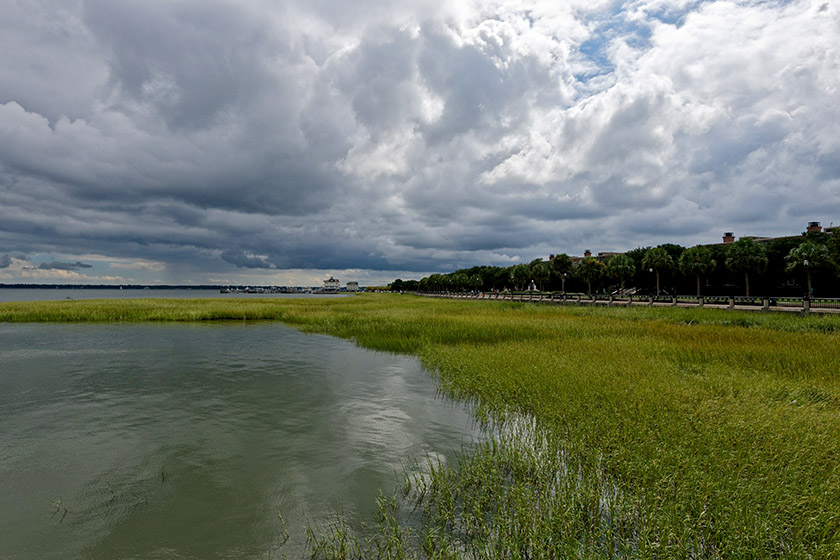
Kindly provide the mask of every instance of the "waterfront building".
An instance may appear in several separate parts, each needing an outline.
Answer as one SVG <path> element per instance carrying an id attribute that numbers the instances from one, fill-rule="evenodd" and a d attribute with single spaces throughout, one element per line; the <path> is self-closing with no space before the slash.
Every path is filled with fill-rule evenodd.
<path id="1" fill-rule="evenodd" d="M 830 236 L 834 235 L 838 228 L 831 225 L 827 227 L 823 227 L 819 221 L 810 221 L 806 227 L 806 231 L 799 235 L 777 237 L 759 236 L 749 235 L 740 237 L 739 239 L 744 239 L 748 238 L 753 240 L 758 243 L 766 243 L 778 239 L 797 239 L 809 233 L 824 233 Z M 735 236 L 733 232 L 724 232 L 721 244 L 730 244 L 735 242 Z"/>

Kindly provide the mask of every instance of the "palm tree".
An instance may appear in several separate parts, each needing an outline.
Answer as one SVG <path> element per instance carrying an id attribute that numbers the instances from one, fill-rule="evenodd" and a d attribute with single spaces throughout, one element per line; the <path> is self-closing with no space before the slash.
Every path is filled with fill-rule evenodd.
<path id="1" fill-rule="evenodd" d="M 461 272 L 456 272 L 451 274 L 451 279 L 452 285 L 455 291 L 461 292 L 465 291 L 469 284 L 469 278 L 465 273 Z"/>
<path id="2" fill-rule="evenodd" d="M 608 276 L 618 279 L 620 283 L 620 290 L 623 292 L 626 280 L 632 278 L 635 273 L 636 269 L 634 260 L 630 257 L 623 254 L 615 256 L 609 260 L 606 266 L 606 272 Z"/>
<path id="3" fill-rule="evenodd" d="M 809 241 L 805 241 L 797 247 L 791 250 L 785 258 L 787 272 L 794 272 L 804 269 L 807 277 L 807 297 L 810 297 L 812 293 L 812 283 L 811 278 L 812 270 L 818 270 L 832 267 L 833 263 L 829 251 L 825 245 L 820 244 Z"/>
<path id="4" fill-rule="evenodd" d="M 566 276 L 572 269 L 573 264 L 569 255 L 564 253 L 562 253 L 554 256 L 550 263 L 550 266 L 553 271 L 560 275 L 561 279 L 561 289 L 564 294 L 565 292 L 565 282 Z"/>
<path id="5" fill-rule="evenodd" d="M 592 293 L 591 285 L 593 280 L 597 280 L 603 275 L 606 265 L 593 257 L 585 257 L 580 261 L 575 269 L 576 273 L 579 277 L 587 282 L 588 289 L 587 293 L 590 294 Z"/>
<path id="6" fill-rule="evenodd" d="M 515 286 L 515 289 L 518 290 L 522 289 L 521 286 L 525 286 L 530 278 L 530 270 L 528 266 L 523 264 L 512 266 L 511 275 L 511 279 Z"/>
<path id="7" fill-rule="evenodd" d="M 711 250 L 704 246 L 699 245 L 686 250 L 679 258 L 679 269 L 684 274 L 695 274 L 697 285 L 697 297 L 699 298 L 701 294 L 701 274 L 705 275 L 712 271 L 716 266 L 716 262 L 712 257 Z"/>
<path id="8" fill-rule="evenodd" d="M 436 273 L 429 276 L 427 284 L 429 288 L 433 291 L 437 292 L 442 290 L 443 286 L 443 277 L 440 273 Z"/>
<path id="9" fill-rule="evenodd" d="M 550 277 L 550 270 L 548 264 L 545 262 L 541 261 L 532 264 L 530 268 L 532 278 L 537 281 L 541 292 L 543 288 L 543 282 Z"/>
<path id="10" fill-rule="evenodd" d="M 673 268 L 674 264 L 673 260 L 666 250 L 661 247 L 657 247 L 648 250 L 645 254 L 642 260 L 642 267 L 655 271 L 656 277 L 656 295 L 659 296 L 660 292 L 660 272 L 669 270 Z"/>
<path id="11" fill-rule="evenodd" d="M 768 259 L 763 248 L 751 238 L 741 238 L 729 246 L 725 263 L 730 270 L 737 273 L 742 271 L 745 276 L 745 282 L 746 296 L 749 297 L 749 272 L 762 273 L 766 268 L 768 263 Z"/>

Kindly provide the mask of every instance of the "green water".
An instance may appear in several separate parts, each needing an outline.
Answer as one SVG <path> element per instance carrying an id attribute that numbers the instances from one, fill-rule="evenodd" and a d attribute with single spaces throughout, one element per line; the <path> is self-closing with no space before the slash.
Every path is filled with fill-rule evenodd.
<path id="1" fill-rule="evenodd" d="M 371 515 L 378 489 L 389 491 L 406 463 L 429 456 L 447 456 L 475 438 L 475 429 L 465 409 L 437 398 L 433 381 L 414 359 L 363 350 L 344 340 L 301 333 L 275 323 L 189 325 L 66 325 L 0 324 L 0 559 L 236 558 L 302 557 L 307 523 L 321 523 L 337 511 L 359 521 Z"/>

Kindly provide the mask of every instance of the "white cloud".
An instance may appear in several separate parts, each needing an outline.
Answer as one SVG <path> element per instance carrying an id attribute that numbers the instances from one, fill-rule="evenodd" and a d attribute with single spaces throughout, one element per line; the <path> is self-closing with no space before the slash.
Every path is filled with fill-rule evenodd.
<path id="1" fill-rule="evenodd" d="M 627 3 L 494 1 L 360 3 L 310 2 L 127 2 L 40 0 L 6 6 L 0 48 L 30 55 L 0 61 L 0 216 L 0 255 L 50 253 L 59 262 L 76 262 L 71 255 L 94 254 L 98 273 L 122 267 L 164 280 L 263 277 L 285 270 L 438 270 L 473 264 L 504 264 L 553 252 L 627 248 L 669 241 L 690 244 L 718 239 L 721 229 L 759 228 L 766 232 L 798 231 L 807 220 L 837 221 L 840 210 L 840 138 L 833 123 L 840 121 L 840 8 L 821 2 L 719 2 L 642 0 Z"/>

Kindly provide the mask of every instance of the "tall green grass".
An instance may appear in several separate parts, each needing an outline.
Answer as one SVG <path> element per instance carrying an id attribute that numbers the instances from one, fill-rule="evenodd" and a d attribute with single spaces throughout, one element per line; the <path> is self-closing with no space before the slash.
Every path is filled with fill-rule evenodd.
<path id="1" fill-rule="evenodd" d="M 302 330 L 350 338 L 369 349 L 417 354 L 447 395 L 474 404 L 477 416 L 493 428 L 494 435 L 453 462 L 408 470 L 403 496 L 382 500 L 378 523 L 353 529 L 340 522 L 312 531 L 313 555 L 325 558 L 778 558 L 840 558 L 840 317 L 816 317 L 700 309 L 646 308 L 583 308 L 496 302 L 432 300 L 407 296 L 376 295 L 328 300 L 150 300 L 0 304 L 0 321 L 281 320 Z"/>

